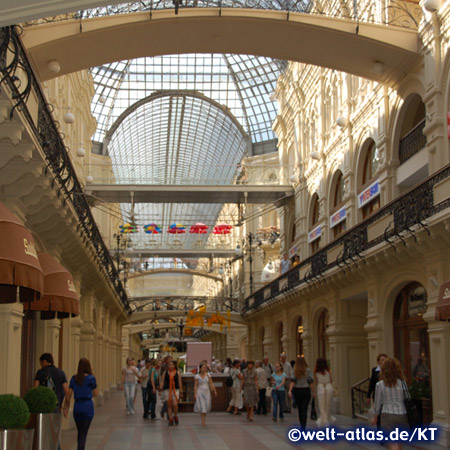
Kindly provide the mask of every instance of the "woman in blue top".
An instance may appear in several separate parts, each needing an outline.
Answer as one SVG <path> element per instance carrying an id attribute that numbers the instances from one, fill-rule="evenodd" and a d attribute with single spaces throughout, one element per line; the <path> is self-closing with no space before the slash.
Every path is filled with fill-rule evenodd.
<path id="1" fill-rule="evenodd" d="M 94 415 L 94 407 L 92 398 L 98 395 L 97 385 L 96 380 L 93 374 L 89 360 L 85 358 L 81 358 L 79 362 L 77 374 L 71 378 L 69 386 L 69 394 L 66 398 L 66 407 L 69 408 L 72 394 L 74 394 L 75 402 L 73 410 L 74 419 L 76 423 L 78 432 L 78 445 L 77 450 L 84 450 L 88 431 Z"/>
<path id="2" fill-rule="evenodd" d="M 285 407 L 285 387 L 286 375 L 283 371 L 281 364 L 275 364 L 275 372 L 271 375 L 272 387 L 273 415 L 272 420 L 277 421 L 277 409 L 279 404 L 279 415 L 280 419 L 285 419 L 283 414 Z"/>

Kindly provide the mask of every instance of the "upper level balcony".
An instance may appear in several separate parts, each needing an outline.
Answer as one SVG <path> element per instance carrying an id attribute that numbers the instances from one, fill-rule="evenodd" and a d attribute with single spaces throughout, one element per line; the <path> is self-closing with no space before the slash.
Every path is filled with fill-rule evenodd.
<path id="1" fill-rule="evenodd" d="M 243 310 L 244 314 L 248 314 L 262 307 L 270 301 L 289 292 L 323 279 L 334 270 L 346 270 L 359 261 L 363 261 L 376 246 L 385 243 L 384 247 L 395 247 L 398 242 L 405 244 L 408 238 L 417 239 L 415 235 L 421 231 L 430 234 L 429 221 L 434 216 L 450 207 L 450 164 L 440 170 L 372 214 L 366 219 L 343 234 L 338 238 L 278 278 L 253 293 L 246 299 Z"/>

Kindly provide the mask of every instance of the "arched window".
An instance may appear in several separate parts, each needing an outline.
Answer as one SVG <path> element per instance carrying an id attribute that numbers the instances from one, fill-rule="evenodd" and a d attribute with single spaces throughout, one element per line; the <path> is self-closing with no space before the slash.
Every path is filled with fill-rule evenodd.
<path id="1" fill-rule="evenodd" d="M 427 140 L 423 132 L 426 121 L 425 119 L 426 109 L 421 97 L 417 94 L 413 94 L 407 100 L 404 107 L 407 108 L 403 119 L 400 133 L 401 135 L 399 145 L 399 159 L 401 165 L 425 147 Z"/>
<path id="2" fill-rule="evenodd" d="M 362 178 L 362 186 L 361 190 L 370 185 L 374 181 L 374 177 L 379 165 L 379 152 L 374 141 L 370 138 L 368 145 L 365 155 L 363 167 Z M 373 212 L 380 208 L 380 196 L 378 196 L 362 207 L 362 217 L 365 218 Z"/>
<path id="3" fill-rule="evenodd" d="M 345 217 L 342 221 L 342 218 L 335 214 L 342 210 L 344 199 L 344 184 L 343 175 L 341 171 L 339 171 L 334 183 L 334 191 L 332 194 L 332 208 L 330 212 L 331 221 L 330 226 L 332 227 L 333 231 L 334 238 L 337 238 L 346 228 L 346 221 Z M 334 220 L 336 220 L 336 224 L 332 224 Z"/>
<path id="4" fill-rule="evenodd" d="M 328 337 L 326 333 L 328 326 L 329 318 L 327 309 L 324 309 L 321 313 L 318 322 L 318 356 L 326 358 L 328 351 Z"/>
<path id="5" fill-rule="evenodd" d="M 310 232 L 312 231 L 319 225 L 320 211 L 319 199 L 317 194 L 314 194 L 312 201 L 311 211 L 310 228 Z M 315 237 L 311 240 L 311 236 L 309 237 L 310 243 L 311 254 L 313 254 L 319 249 L 320 245 L 320 233 L 319 236 Z"/>
<path id="6" fill-rule="evenodd" d="M 296 338 L 296 356 L 302 356 L 303 354 L 303 341 L 302 337 L 303 331 L 303 323 L 302 316 L 300 316 L 297 321 L 296 324 L 295 332 Z"/>

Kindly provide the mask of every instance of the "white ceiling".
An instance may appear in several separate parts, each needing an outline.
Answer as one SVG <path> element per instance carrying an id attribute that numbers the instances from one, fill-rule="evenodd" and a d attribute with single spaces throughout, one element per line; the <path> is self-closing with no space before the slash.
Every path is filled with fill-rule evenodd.
<path id="1" fill-rule="evenodd" d="M 49 17 L 64 13 L 72 12 L 105 5 L 110 5 L 120 3 L 119 1 L 111 0 L 49 0 L 45 1 L 25 0 L 0 0 L 0 26 L 4 26 L 17 24 L 31 20 L 45 17 Z"/>

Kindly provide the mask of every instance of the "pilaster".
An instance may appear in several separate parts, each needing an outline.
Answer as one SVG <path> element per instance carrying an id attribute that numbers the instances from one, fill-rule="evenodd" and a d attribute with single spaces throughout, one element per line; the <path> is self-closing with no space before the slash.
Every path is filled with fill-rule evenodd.
<path id="1" fill-rule="evenodd" d="M 3 375 L 0 379 L 0 394 L 12 393 L 20 396 L 20 375 L 18 371 L 21 365 L 21 352 L 22 330 L 23 306 L 21 303 L 15 303 L 13 304 L 0 304 L 0 359 L 3 363 Z"/>

